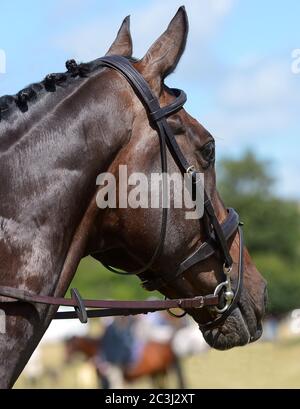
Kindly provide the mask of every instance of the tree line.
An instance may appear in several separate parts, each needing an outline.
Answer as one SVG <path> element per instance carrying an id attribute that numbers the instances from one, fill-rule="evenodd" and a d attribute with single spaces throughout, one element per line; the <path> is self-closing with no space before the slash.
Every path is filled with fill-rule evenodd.
<path id="1" fill-rule="evenodd" d="M 236 160 L 228 158 L 221 160 L 217 174 L 219 179 L 218 187 L 222 198 L 227 205 L 235 208 L 239 213 L 244 224 L 246 245 L 259 270 L 268 281 L 269 304 L 268 311 L 275 314 L 285 313 L 295 308 L 300 308 L 300 206 L 297 201 L 281 198 L 275 194 L 276 180 L 272 174 L 272 164 L 267 161 L 259 160 L 252 151 L 246 151 L 242 157 Z"/>

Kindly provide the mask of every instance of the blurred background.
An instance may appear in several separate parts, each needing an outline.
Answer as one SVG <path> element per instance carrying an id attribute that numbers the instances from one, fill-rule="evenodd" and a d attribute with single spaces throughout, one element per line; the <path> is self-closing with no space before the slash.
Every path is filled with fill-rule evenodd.
<path id="1" fill-rule="evenodd" d="M 180 5 L 185 4 L 190 22 L 190 31 L 186 51 L 175 73 L 165 80 L 168 85 L 184 89 L 188 96 L 186 109 L 204 125 L 216 139 L 218 187 L 226 204 L 237 209 L 245 223 L 246 243 L 259 269 L 268 281 L 269 304 L 263 339 L 253 345 L 224 352 L 209 350 L 191 322 L 174 320 L 163 314 L 151 318 L 119 319 L 113 321 L 94 321 L 86 327 L 74 322 L 53 323 L 15 387 L 102 387 L 126 385 L 133 387 L 173 387 L 184 383 L 185 387 L 206 388 L 260 387 L 277 388 L 300 388 L 300 187 L 299 132 L 300 74 L 292 71 L 293 51 L 300 48 L 299 27 L 300 3 L 295 0 L 282 2 L 250 0 L 175 0 L 157 1 L 116 0 L 112 2 L 98 0 L 53 0 L 47 3 L 34 0 L 23 2 L 12 0 L 1 4 L 0 27 L 0 55 L 2 59 L 0 78 L 0 95 L 15 93 L 29 83 L 40 81 L 47 73 L 64 71 L 65 60 L 72 58 L 84 62 L 102 56 L 110 46 L 124 17 L 130 13 L 135 57 L 142 57 L 155 39 L 162 33 Z M 91 258 L 86 258 L 81 263 L 72 286 L 77 286 L 85 297 L 129 299 L 148 297 L 140 287 L 137 279 L 119 277 L 111 274 Z M 108 345 L 120 350 L 119 362 L 111 362 Z M 162 368 L 149 364 L 157 356 Z M 136 344 L 139 334 L 144 334 Z"/>

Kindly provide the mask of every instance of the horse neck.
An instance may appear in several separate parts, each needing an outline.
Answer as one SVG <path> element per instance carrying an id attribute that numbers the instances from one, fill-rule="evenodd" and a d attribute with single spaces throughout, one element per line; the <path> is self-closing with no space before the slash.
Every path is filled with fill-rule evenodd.
<path id="1" fill-rule="evenodd" d="M 49 292 L 41 275 L 55 277 L 61 271 L 64 260 L 76 229 L 82 219 L 96 188 L 96 178 L 99 173 L 105 170 L 124 142 L 124 130 L 107 110 L 114 105 L 111 93 L 106 92 L 105 82 L 98 76 L 92 78 L 63 99 L 36 123 L 32 124 L 29 131 L 18 137 L 18 141 L 1 155 L 0 172 L 6 183 L 0 183 L 0 195 L 2 199 L 0 205 L 1 228 L 0 233 L 0 253 L 8 257 L 8 246 L 4 242 L 4 237 L 18 261 L 26 251 L 26 265 L 16 262 L 10 271 L 0 269 L 0 282 L 10 285 L 25 287 L 29 290 Z M 119 118 L 122 114 L 115 105 L 115 113 Z M 35 281 L 35 288 L 30 288 L 36 275 L 40 279 Z M 100 91 L 96 99 L 94 93 Z M 14 282 L 17 274 L 19 282 Z M 40 265 L 35 261 L 40 260 Z M 44 288 L 38 288 L 40 284 Z"/>

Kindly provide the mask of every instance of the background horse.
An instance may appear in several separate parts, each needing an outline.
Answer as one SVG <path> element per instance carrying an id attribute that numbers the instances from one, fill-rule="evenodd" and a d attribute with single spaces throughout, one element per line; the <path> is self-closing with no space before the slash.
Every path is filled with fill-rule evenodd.
<path id="1" fill-rule="evenodd" d="M 97 189 L 96 180 L 99 173 L 107 171 L 116 175 L 120 164 L 128 164 L 128 173 L 139 172 L 149 175 L 159 169 L 160 148 L 157 129 L 152 127 L 143 105 L 126 79 L 114 70 L 105 68 L 96 60 L 90 63 L 77 65 L 69 61 L 66 74 L 49 74 L 42 83 L 32 85 L 13 96 L 2 97 L 0 101 L 1 120 L 0 125 L 0 256 L 0 284 L 44 295 L 64 296 L 82 256 L 93 254 L 101 261 L 126 270 L 138 268 L 149 260 L 158 239 L 161 216 L 161 209 L 100 209 L 96 202 Z M 5 315 L 5 333 L 0 333 L 0 387 L 7 388 L 13 385 L 52 320 L 56 307 L 14 301 L 2 295 L 0 307 Z M 182 6 L 166 30 L 150 48 L 143 58 L 137 61 L 132 59 L 132 43 L 129 27 L 129 18 L 125 19 L 114 42 L 106 54 L 123 56 L 129 59 L 135 68 L 146 80 L 162 106 L 169 104 L 175 98 L 163 84 L 164 78 L 175 69 L 184 51 L 188 32 L 187 14 Z M 226 349 L 256 341 L 262 333 L 261 324 L 265 306 L 265 282 L 244 249 L 244 282 L 239 301 L 232 312 L 215 328 L 202 329 L 206 342 L 218 349 Z M 167 120 L 184 154 L 205 175 L 205 187 L 219 222 L 226 220 L 227 211 L 216 189 L 214 143 L 213 137 L 182 108 Z M 171 208 L 164 247 L 159 257 L 148 272 L 151 277 L 161 277 L 164 272 L 171 272 L 200 244 L 205 241 L 206 221 L 192 220 L 185 219 L 185 209 Z M 192 297 L 213 292 L 222 279 L 223 262 L 216 253 L 203 262 L 194 266 L 159 290 L 168 297 Z M 233 260 L 232 276 L 236 284 L 241 243 L 237 231 L 227 243 Z M 209 308 L 188 310 L 198 324 L 204 325 L 216 316 L 216 312 Z M 177 172 L 177 165 L 168 153 L 168 173 Z"/>
<path id="2" fill-rule="evenodd" d="M 145 344 L 142 352 L 137 362 L 122 369 L 122 375 L 124 380 L 128 382 L 133 382 L 143 377 L 150 377 L 153 383 L 153 386 L 161 388 L 166 387 L 166 377 L 170 371 L 175 371 L 179 388 L 184 388 L 185 384 L 180 362 L 174 353 L 170 342 L 166 343 L 160 343 L 151 341 Z M 106 363 L 99 364 L 99 356 L 101 353 L 101 338 L 83 337 L 75 336 L 65 340 L 65 348 L 66 354 L 65 362 L 68 364 L 80 353 L 83 357 L 91 362 L 94 366 L 102 388 L 109 388 L 114 387 L 109 376 L 109 368 L 104 368 Z"/>

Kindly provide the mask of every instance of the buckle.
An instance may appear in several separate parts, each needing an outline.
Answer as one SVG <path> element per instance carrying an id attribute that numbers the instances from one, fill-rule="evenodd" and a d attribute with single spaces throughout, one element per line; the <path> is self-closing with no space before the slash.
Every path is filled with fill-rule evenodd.
<path id="1" fill-rule="evenodd" d="M 225 300 L 225 304 L 223 308 L 220 308 L 216 306 L 213 308 L 219 313 L 224 313 L 230 306 L 231 305 L 234 298 L 234 293 L 232 289 L 231 283 L 230 276 L 232 269 L 232 265 L 228 266 L 227 268 L 225 264 L 223 266 L 223 271 L 226 277 L 226 281 L 220 283 L 215 289 L 214 294 L 215 296 L 219 296 L 220 291 L 224 288 L 225 290 L 224 294 Z"/>
<path id="2" fill-rule="evenodd" d="M 204 297 L 202 296 L 195 296 L 195 297 L 188 299 L 180 299 L 178 302 L 178 307 L 181 308 L 186 309 L 184 308 L 195 309 L 199 309 L 204 307 Z"/>

